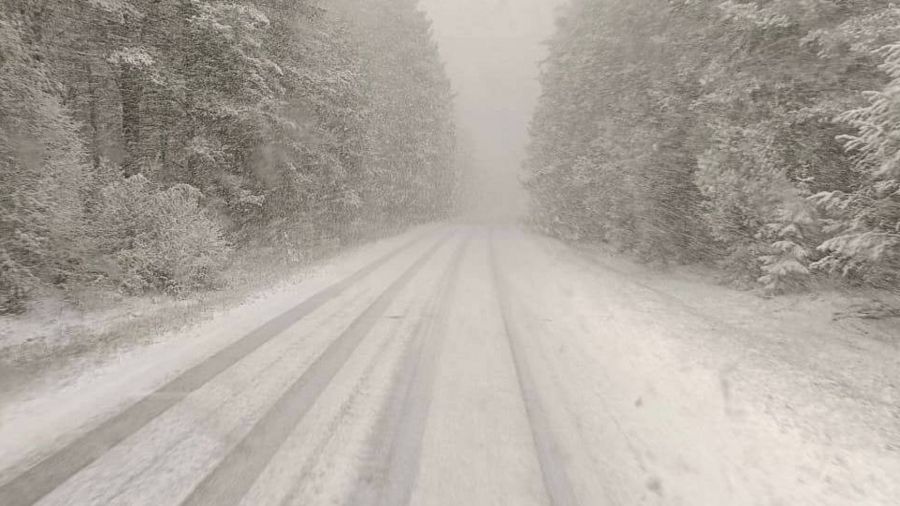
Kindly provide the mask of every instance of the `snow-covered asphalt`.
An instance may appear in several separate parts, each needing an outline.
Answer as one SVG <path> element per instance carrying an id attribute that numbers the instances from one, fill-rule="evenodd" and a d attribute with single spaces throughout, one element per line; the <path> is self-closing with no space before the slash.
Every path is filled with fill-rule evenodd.
<path id="1" fill-rule="evenodd" d="M 352 269 L 339 269 L 275 315 L 252 311 L 228 316 L 248 327 L 189 361 L 157 361 L 153 369 L 174 369 L 143 390 L 87 388 L 79 410 L 60 411 L 58 423 L 26 434 L 24 414 L 0 429 L 0 451 L 18 452 L 0 475 L 0 505 L 384 505 L 808 505 L 900 505 L 900 453 L 896 347 L 883 349 L 877 396 L 858 395 L 849 383 L 840 389 L 810 386 L 832 379 L 811 366 L 801 369 L 768 352 L 767 341 L 831 339 L 826 330 L 762 325 L 750 329 L 690 305 L 691 293 L 671 294 L 590 260 L 562 244 L 512 228 L 447 226 L 411 234 L 358 255 Z M 123 398 L 101 403 L 97 391 Z"/>

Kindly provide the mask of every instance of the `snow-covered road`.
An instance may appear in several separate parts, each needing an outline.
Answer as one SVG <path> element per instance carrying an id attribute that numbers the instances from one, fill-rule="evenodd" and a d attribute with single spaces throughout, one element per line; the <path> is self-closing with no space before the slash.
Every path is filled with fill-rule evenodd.
<path id="1" fill-rule="evenodd" d="M 68 393 L 79 398 L 62 402 L 57 391 L 6 409 L 0 423 L 0 505 L 317 505 L 321 504 L 436 505 L 897 505 L 900 501 L 900 361 L 896 342 L 846 338 L 845 329 L 767 317 L 739 304 L 742 296 L 712 286 L 707 290 L 635 276 L 557 243 L 511 228 L 448 226 L 409 234 L 364 250 L 305 286 L 291 303 L 273 302 L 269 310 L 230 314 L 188 352 L 137 355 L 117 367 L 147 367 L 117 388 L 110 388 L 111 374 L 96 374 Z"/>

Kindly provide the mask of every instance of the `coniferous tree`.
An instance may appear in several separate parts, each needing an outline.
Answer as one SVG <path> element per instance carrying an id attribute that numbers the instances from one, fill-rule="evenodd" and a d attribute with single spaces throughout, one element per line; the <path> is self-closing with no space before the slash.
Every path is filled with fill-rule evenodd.
<path id="1" fill-rule="evenodd" d="M 847 261 L 836 262 L 840 245 L 859 244 L 840 231 L 869 229 L 851 226 L 848 217 L 837 218 L 837 206 L 855 207 L 854 219 L 865 206 L 843 198 L 862 187 L 874 187 L 872 171 L 861 169 L 859 135 L 846 152 L 839 137 L 871 121 L 863 93 L 887 84 L 873 50 L 900 39 L 899 11 L 888 2 L 692 0 L 674 1 L 576 0 L 562 12 L 542 75 L 543 92 L 532 125 L 532 142 L 526 168 L 534 222 L 543 229 L 569 238 L 608 241 L 647 260 L 716 262 L 732 281 L 745 285 L 761 284 L 774 293 L 802 287 L 810 276 Z M 897 247 L 888 241 L 864 252 L 860 245 L 856 258 L 877 253 L 882 260 L 891 256 Z M 893 119 L 882 117 L 878 128 L 887 128 Z M 833 199 L 808 196 L 832 191 Z M 815 209 L 818 201 L 829 210 Z M 879 178 L 878 187 L 890 184 Z"/>
<path id="2" fill-rule="evenodd" d="M 22 310 L 28 294 L 46 287 L 88 282 L 130 291 L 161 290 L 179 293 L 211 285 L 234 248 L 275 247 L 290 259 L 320 245 L 358 239 L 378 228 L 395 228 L 445 215 L 451 208 L 456 180 L 450 89 L 425 18 L 412 1 L 385 0 L 376 6 L 362 3 L 271 0 L 0 0 L 0 266 L 0 313 Z"/>

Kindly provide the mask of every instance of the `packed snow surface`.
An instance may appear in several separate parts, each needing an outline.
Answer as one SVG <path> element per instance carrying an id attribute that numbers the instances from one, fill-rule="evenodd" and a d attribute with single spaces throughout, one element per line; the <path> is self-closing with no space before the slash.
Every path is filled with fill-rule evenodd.
<path id="1" fill-rule="evenodd" d="M 72 371 L 7 401 L 0 412 L 0 500 L 4 504 L 196 504 L 295 505 L 325 504 L 518 505 L 900 505 L 900 357 L 897 328 L 853 325 L 807 308 L 781 306 L 678 274 L 653 272 L 612 256 L 583 251 L 513 228 L 443 226 L 417 230 L 343 255 L 309 275 L 183 333 L 128 351 L 91 370 Z M 286 313 L 298 314 L 268 334 L 257 330 Z M 114 436 L 109 421 L 115 417 L 130 429 Z M 174 389 L 187 378 L 204 377 L 190 388 Z M 157 413 L 134 406 L 162 406 Z"/>

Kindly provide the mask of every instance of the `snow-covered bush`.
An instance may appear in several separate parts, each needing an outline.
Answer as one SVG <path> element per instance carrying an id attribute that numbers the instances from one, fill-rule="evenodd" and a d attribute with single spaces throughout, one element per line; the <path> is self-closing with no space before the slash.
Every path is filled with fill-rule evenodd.
<path id="1" fill-rule="evenodd" d="M 95 224 L 99 235 L 98 243 L 102 251 L 114 258 L 118 271 L 110 274 L 121 287 L 130 292 L 154 289 L 175 293 L 210 286 L 214 281 L 214 275 L 227 258 L 229 248 L 223 238 L 221 227 L 205 214 L 199 204 L 202 195 L 196 188 L 181 183 L 165 190 L 158 189 L 145 177 L 139 175 L 114 182 L 102 190 Z"/>

